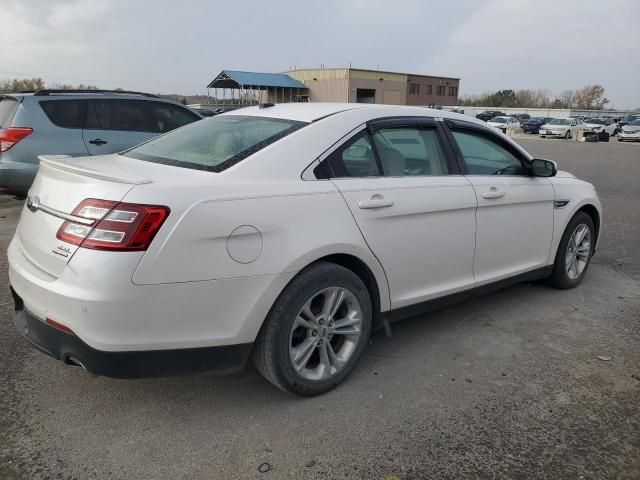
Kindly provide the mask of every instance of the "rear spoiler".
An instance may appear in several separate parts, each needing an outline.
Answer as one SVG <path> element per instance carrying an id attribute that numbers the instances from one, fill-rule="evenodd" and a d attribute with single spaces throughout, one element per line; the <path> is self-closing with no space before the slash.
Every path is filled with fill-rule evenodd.
<path id="1" fill-rule="evenodd" d="M 92 157 L 79 157 L 75 158 L 68 155 L 40 155 L 39 158 L 41 165 L 79 175 L 103 180 L 121 183 L 137 185 L 152 183 L 151 179 L 133 175 L 122 168 L 121 165 L 117 165 L 104 158 L 97 160 Z M 100 166 L 109 167 L 101 170 Z"/>

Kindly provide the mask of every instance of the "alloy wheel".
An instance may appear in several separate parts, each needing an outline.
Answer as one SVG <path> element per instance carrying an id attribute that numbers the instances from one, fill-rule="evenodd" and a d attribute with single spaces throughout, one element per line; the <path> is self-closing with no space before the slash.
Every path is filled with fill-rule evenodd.
<path id="1" fill-rule="evenodd" d="M 361 338 L 363 311 L 355 295 L 344 287 L 328 287 L 313 294 L 304 304 L 296 316 L 291 329 L 289 341 L 289 358 L 296 372 L 305 379 L 313 381 L 322 381 L 331 378 L 344 368 L 356 350 Z"/>
<path id="2" fill-rule="evenodd" d="M 588 263 L 591 252 L 591 233 L 589 227 L 585 224 L 578 224 L 574 230 L 568 242 L 565 260 L 565 267 L 569 279 L 574 280 L 580 277 L 584 271 Z"/>

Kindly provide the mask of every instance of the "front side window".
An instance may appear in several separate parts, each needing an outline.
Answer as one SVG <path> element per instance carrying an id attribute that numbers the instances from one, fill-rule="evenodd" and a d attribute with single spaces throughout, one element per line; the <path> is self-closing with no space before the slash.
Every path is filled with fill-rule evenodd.
<path id="1" fill-rule="evenodd" d="M 151 162 L 205 171 L 220 172 L 306 125 L 304 122 L 266 117 L 231 115 L 221 115 L 193 123 L 181 129 L 163 135 L 123 153 L 126 156 Z"/>
<path id="2" fill-rule="evenodd" d="M 139 132 L 151 132 L 153 130 L 149 124 L 145 109 L 144 101 L 126 100 L 88 100 L 86 127 L 88 129 Z"/>
<path id="3" fill-rule="evenodd" d="M 380 160 L 384 176 L 410 176 L 445 175 L 449 173 L 444 153 L 441 147 L 435 128 L 399 127 L 401 128 L 384 128 L 376 131 L 374 138 L 375 144 Z"/>
<path id="4" fill-rule="evenodd" d="M 151 116 L 152 126 L 154 132 L 165 133 L 193 122 L 199 119 L 199 117 L 186 109 L 172 104 L 155 102 L 147 102 Z"/>
<path id="5" fill-rule="evenodd" d="M 41 101 L 40 105 L 43 110 L 51 122 L 55 125 L 62 128 L 83 129 L 84 127 L 86 100 L 51 100 L 49 101 Z"/>
<path id="6" fill-rule="evenodd" d="M 528 171 L 524 168 L 522 163 L 518 157 L 488 135 L 480 133 L 463 131 L 453 131 L 453 136 L 463 159 L 467 166 L 468 174 L 473 175 L 527 175 Z"/>

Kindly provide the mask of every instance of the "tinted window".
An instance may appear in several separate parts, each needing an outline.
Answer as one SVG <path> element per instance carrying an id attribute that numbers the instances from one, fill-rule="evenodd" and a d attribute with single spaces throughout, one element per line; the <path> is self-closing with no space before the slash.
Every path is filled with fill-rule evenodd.
<path id="1" fill-rule="evenodd" d="M 152 127 L 154 132 L 164 133 L 193 122 L 199 119 L 199 117 L 186 109 L 175 105 L 155 102 L 146 102 L 151 115 Z"/>
<path id="2" fill-rule="evenodd" d="M 526 175 L 527 171 L 523 167 L 521 161 L 512 153 L 488 135 L 477 133 L 473 133 L 462 131 L 454 131 L 453 135 L 463 158 L 467 166 L 469 175 Z"/>
<path id="3" fill-rule="evenodd" d="M 86 128 L 91 129 L 142 132 L 140 131 L 152 131 L 149 124 L 145 110 L 145 102 L 132 100 L 110 100 L 89 100 Z"/>
<path id="4" fill-rule="evenodd" d="M 11 98 L 2 98 L 0 101 L 0 128 L 6 128 L 10 126 L 13 117 L 20 103 L 16 100 Z"/>
<path id="5" fill-rule="evenodd" d="M 362 177 L 379 176 L 378 168 L 368 134 L 365 132 L 361 132 L 336 150 L 327 158 L 334 177 Z"/>
<path id="6" fill-rule="evenodd" d="M 378 130 L 374 135 L 374 139 L 377 151 L 380 159 L 384 176 L 404 176 L 443 175 L 448 173 L 446 161 L 435 129 L 422 129 L 407 127 L 401 128 L 387 128 Z"/>
<path id="7" fill-rule="evenodd" d="M 303 127 L 306 123 L 296 121 L 263 117 L 231 115 L 221 115 L 193 123 L 180 130 L 156 138 L 124 153 L 127 156 L 151 162 L 207 171 L 219 172 L 233 165 L 270 144 Z"/>
<path id="8" fill-rule="evenodd" d="M 41 101 L 40 105 L 51 122 L 57 126 L 65 128 L 82 129 L 84 128 L 86 101 L 82 100 L 53 100 L 49 101 Z"/>

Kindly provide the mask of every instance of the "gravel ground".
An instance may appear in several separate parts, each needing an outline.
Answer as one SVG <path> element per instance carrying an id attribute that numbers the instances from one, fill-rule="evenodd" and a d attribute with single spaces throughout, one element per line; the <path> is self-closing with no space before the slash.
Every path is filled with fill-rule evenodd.
<path id="1" fill-rule="evenodd" d="M 292 479 L 308 478 L 329 479 L 440 479 L 640 479 L 640 250 L 636 246 L 640 233 L 640 145 L 610 143 L 588 144 L 526 137 L 516 139 L 536 156 L 558 160 L 560 167 L 597 184 L 605 209 L 605 227 L 599 251 L 582 286 L 570 291 L 557 291 L 539 284 L 521 284 L 469 302 L 395 324 L 390 338 L 377 331 L 365 357 L 350 379 L 337 389 L 319 398 L 301 399 L 285 395 L 268 384 L 250 367 L 238 375 L 217 377 L 205 376 L 129 381 L 93 377 L 78 368 L 67 367 L 31 349 L 11 325 L 12 303 L 6 287 L 0 297 L 0 479 L 102 478 L 117 479 L 217 479 L 221 478 Z M 14 231 L 20 206 L 15 200 L 0 198 L 0 246 L 4 251 Z M 8 284 L 4 254 L 0 259 L 0 281 Z"/>

